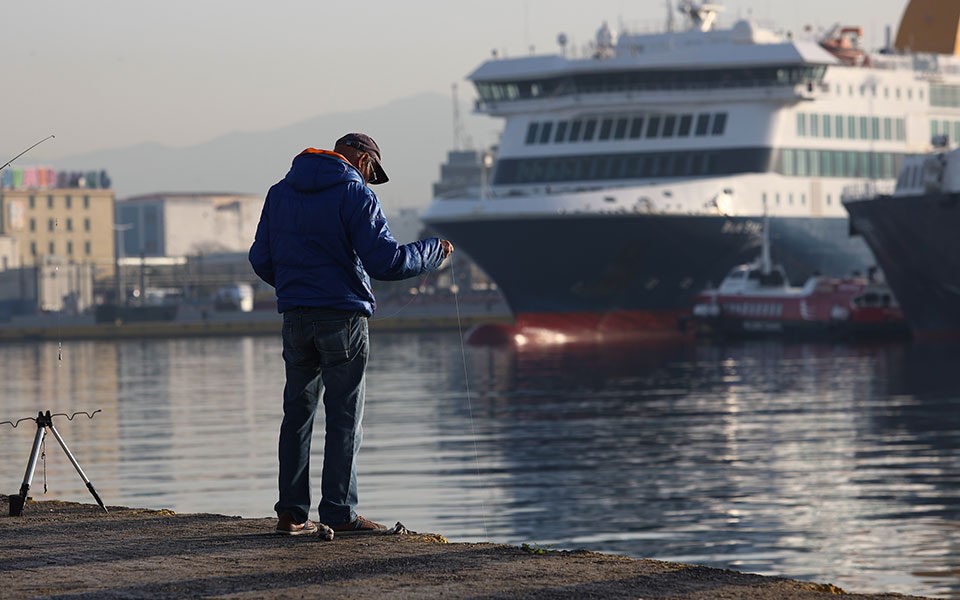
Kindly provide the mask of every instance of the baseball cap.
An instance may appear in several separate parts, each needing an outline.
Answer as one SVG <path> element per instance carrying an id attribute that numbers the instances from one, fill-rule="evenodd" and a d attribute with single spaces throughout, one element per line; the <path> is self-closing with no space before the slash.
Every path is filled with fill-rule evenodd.
<path id="1" fill-rule="evenodd" d="M 355 148 L 372 156 L 374 160 L 374 168 L 375 176 L 374 180 L 370 181 L 371 184 L 379 184 L 386 183 L 389 179 L 384 170 L 381 164 L 381 157 L 380 150 L 376 142 L 368 135 L 361 133 L 348 133 L 335 142 L 337 146 L 344 145 Z"/>

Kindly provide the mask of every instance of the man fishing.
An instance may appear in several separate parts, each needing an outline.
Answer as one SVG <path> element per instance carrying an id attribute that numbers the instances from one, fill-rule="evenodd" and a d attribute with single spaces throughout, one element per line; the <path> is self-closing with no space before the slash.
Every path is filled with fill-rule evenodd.
<path id="1" fill-rule="evenodd" d="M 414 277 L 438 268 L 453 251 L 452 243 L 435 237 L 401 245 L 392 236 L 378 198 L 368 185 L 388 182 L 377 143 L 368 135 L 351 132 L 338 140 L 333 151 L 308 148 L 295 157 L 288 173 L 268 191 L 249 258 L 256 275 L 275 288 L 278 310 L 283 316 L 282 337 L 286 379 L 283 395 L 283 416 L 279 439 L 279 498 L 274 507 L 278 515 L 277 533 L 291 535 L 314 533 L 321 529 L 326 540 L 335 534 L 380 533 L 387 528 L 358 514 L 356 459 L 361 440 L 366 368 L 369 352 L 368 322 L 376 307 L 369 279 L 394 280 Z M 308 519 L 310 507 L 310 452 L 314 415 L 322 396 L 326 425 L 318 525 Z"/>

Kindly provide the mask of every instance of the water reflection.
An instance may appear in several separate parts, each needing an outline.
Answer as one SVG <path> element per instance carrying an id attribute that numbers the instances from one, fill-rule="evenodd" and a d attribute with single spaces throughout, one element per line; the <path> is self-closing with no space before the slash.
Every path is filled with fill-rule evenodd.
<path id="1" fill-rule="evenodd" d="M 863 346 L 759 344 L 670 348 L 659 354 L 621 350 L 553 351 L 504 357 L 477 356 L 473 366 L 482 382 L 486 373 L 508 378 L 485 386 L 480 397 L 506 471 L 496 474 L 498 490 L 509 490 L 503 512 L 514 517 L 511 535 L 516 539 L 740 568 L 751 571 L 833 581 L 851 588 L 949 594 L 958 592 L 955 525 L 957 514 L 957 390 L 943 379 L 959 355 L 956 348 L 909 345 Z"/>
<path id="2" fill-rule="evenodd" d="M 361 509 L 371 517 L 443 533 L 455 540 L 487 539 L 609 551 L 830 582 L 852 590 L 901 592 L 960 597 L 957 550 L 960 395 L 952 375 L 960 347 L 911 344 L 863 345 L 756 343 L 529 350 L 463 348 L 456 334 L 380 334 L 374 337 L 360 475 Z M 279 340 L 273 337 L 0 345 L 0 420 L 35 415 L 37 411 L 102 410 L 93 421 L 81 417 L 58 427 L 106 503 L 258 517 L 269 515 L 275 498 L 276 442 L 283 377 Z M 18 490 L 36 427 L 0 428 L 0 481 L 6 494 Z M 54 445 L 46 460 L 47 497 L 91 502 L 83 483 Z M 38 467 L 32 491 L 41 498 L 44 476 Z M 318 483 L 321 443 L 314 446 L 314 482 Z"/>

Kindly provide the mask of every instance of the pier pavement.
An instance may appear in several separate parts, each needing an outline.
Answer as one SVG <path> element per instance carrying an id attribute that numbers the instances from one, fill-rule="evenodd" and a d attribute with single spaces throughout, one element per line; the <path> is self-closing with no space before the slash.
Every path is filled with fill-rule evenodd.
<path id="1" fill-rule="evenodd" d="M 828 583 L 811 583 L 685 564 L 637 559 L 585 551 L 554 551 L 536 547 L 481 543 L 449 543 L 438 533 L 341 537 L 328 542 L 315 535 L 291 537 L 274 534 L 274 518 L 253 519 L 210 514 L 176 514 L 171 511 L 113 507 L 105 514 L 98 506 L 57 501 L 28 502 L 20 516 L 10 516 L 6 495 L 0 501 L 0 598 L 152 598 L 218 597 L 241 598 L 472 598 L 503 599 L 590 598 L 811 600 L 843 597 L 851 600 L 909 598 L 899 594 L 852 594 Z"/>

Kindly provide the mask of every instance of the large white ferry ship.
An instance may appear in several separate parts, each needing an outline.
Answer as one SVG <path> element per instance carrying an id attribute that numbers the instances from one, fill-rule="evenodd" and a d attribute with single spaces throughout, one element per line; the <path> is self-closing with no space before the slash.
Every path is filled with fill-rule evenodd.
<path id="1" fill-rule="evenodd" d="M 569 57 L 561 35 L 559 54 L 489 59 L 469 75 L 477 91 L 476 111 L 505 119 L 495 162 L 480 187 L 435 197 L 423 220 L 470 254 L 498 284 L 513 311 L 518 328 L 603 339 L 638 335 L 675 335 L 697 292 L 719 281 L 732 266 L 752 259 L 760 246 L 763 215 L 768 213 L 774 258 L 799 282 L 815 274 L 846 275 L 874 264 L 864 240 L 850 236 L 840 193 L 851 185 L 889 190 L 905 156 L 928 151 L 932 133 L 960 137 L 960 61 L 956 56 L 959 2 L 912 0 L 905 10 L 895 41 L 876 51 L 863 50 L 861 28 L 839 26 L 817 37 L 783 36 L 744 20 L 718 29 L 718 4 L 681 2 L 689 23 L 685 30 L 648 34 L 615 33 L 603 25 L 589 54 Z"/>

